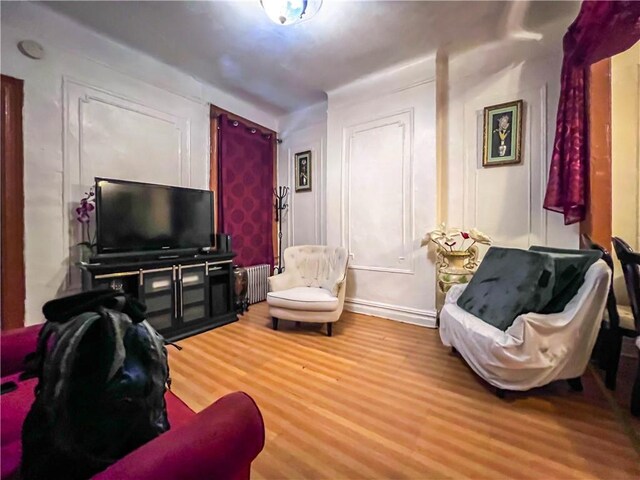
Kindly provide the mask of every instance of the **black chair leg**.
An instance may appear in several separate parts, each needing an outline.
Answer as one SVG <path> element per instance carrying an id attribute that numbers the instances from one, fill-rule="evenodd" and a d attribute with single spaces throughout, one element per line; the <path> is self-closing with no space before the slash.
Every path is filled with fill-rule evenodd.
<path id="1" fill-rule="evenodd" d="M 273 330 L 277 330 L 278 328 L 278 318 L 274 317 L 272 317 L 272 326 Z"/>
<path id="2" fill-rule="evenodd" d="M 456 348 L 452 346 L 451 349 L 451 353 L 453 354 L 457 354 L 458 352 Z"/>
<path id="3" fill-rule="evenodd" d="M 606 370 L 606 348 L 608 337 L 608 330 L 604 328 L 601 328 L 597 337 L 591 357 L 593 361 L 597 363 L 598 367 L 603 370 Z"/>
<path id="4" fill-rule="evenodd" d="M 606 362 L 605 384 L 608 389 L 615 390 L 616 386 L 616 381 L 623 339 L 621 334 L 613 332 L 609 332 L 607 344 L 605 348 Z"/>
<path id="5" fill-rule="evenodd" d="M 633 386 L 631 398 L 631 414 L 635 416 L 640 417 L 640 359 L 639 357 L 635 380 Z"/>
<path id="6" fill-rule="evenodd" d="M 328 322 L 330 323 L 327 323 L 327 336 L 331 337 L 332 335 L 332 327 L 333 323 L 332 322 Z"/>
<path id="7" fill-rule="evenodd" d="M 569 379 L 567 381 L 570 387 L 573 391 L 577 391 L 579 392 L 583 391 L 583 387 L 580 376 L 575 378 Z"/>
<path id="8" fill-rule="evenodd" d="M 296 321 L 295 324 L 297 328 L 300 328 L 301 324 L 301 323 L 300 321 Z"/>
<path id="9" fill-rule="evenodd" d="M 496 394 L 498 398 L 503 399 L 504 399 L 506 395 L 506 391 L 505 390 L 500 388 L 496 388 Z"/>

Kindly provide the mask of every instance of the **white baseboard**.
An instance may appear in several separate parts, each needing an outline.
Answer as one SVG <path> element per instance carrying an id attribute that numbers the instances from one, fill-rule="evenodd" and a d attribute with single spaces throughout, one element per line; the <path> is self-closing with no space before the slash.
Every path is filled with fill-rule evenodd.
<path id="1" fill-rule="evenodd" d="M 345 310 L 356 313 L 379 317 L 431 328 L 436 328 L 436 310 L 423 310 L 371 301 L 353 298 L 345 298 Z"/>

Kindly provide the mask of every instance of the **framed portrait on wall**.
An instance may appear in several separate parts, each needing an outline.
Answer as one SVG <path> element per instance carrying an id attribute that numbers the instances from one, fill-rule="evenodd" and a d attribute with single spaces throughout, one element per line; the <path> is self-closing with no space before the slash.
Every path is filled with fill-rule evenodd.
<path id="1" fill-rule="evenodd" d="M 484 108 L 483 149 L 483 167 L 517 164 L 522 162 L 521 150 L 522 136 L 522 120 L 523 100 L 518 100 L 513 102 L 505 103 Z"/>
<path id="2" fill-rule="evenodd" d="M 312 187 L 312 180 L 311 151 L 306 151 L 295 154 L 295 192 L 307 191 L 311 191 Z"/>

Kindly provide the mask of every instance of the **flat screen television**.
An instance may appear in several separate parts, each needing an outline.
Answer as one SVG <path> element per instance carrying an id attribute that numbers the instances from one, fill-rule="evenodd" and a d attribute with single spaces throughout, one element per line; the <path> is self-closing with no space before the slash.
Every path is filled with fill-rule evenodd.
<path id="1" fill-rule="evenodd" d="M 214 213 L 214 197 L 211 191 L 102 178 L 96 178 L 96 221 L 98 254 L 126 252 L 209 248 L 215 245 L 213 217 Z"/>

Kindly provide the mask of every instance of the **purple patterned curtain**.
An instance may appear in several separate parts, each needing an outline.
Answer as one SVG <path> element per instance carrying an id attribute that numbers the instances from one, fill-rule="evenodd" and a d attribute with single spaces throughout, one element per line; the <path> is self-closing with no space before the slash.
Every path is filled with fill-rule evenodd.
<path id="1" fill-rule="evenodd" d="M 248 127 L 237 121 L 231 120 L 225 115 L 221 115 L 219 120 L 218 193 L 218 220 L 219 231 L 232 235 L 232 246 L 237 255 L 235 262 L 241 266 L 248 266 L 267 263 L 273 267 L 274 258 L 273 253 L 272 220 L 273 210 L 272 201 L 274 158 L 273 135 L 265 135 L 256 129 Z"/>
<path id="2" fill-rule="evenodd" d="M 587 196 L 589 161 L 588 145 L 589 141 L 588 107 L 589 71 L 591 64 L 626 50 L 640 40 L 640 1 L 599 1 L 583 1 L 578 17 L 568 29 L 563 41 L 564 57 L 561 76 L 561 91 L 557 117 L 555 139 L 544 206 L 545 209 L 562 213 L 566 225 L 584 220 L 587 212 Z"/>

